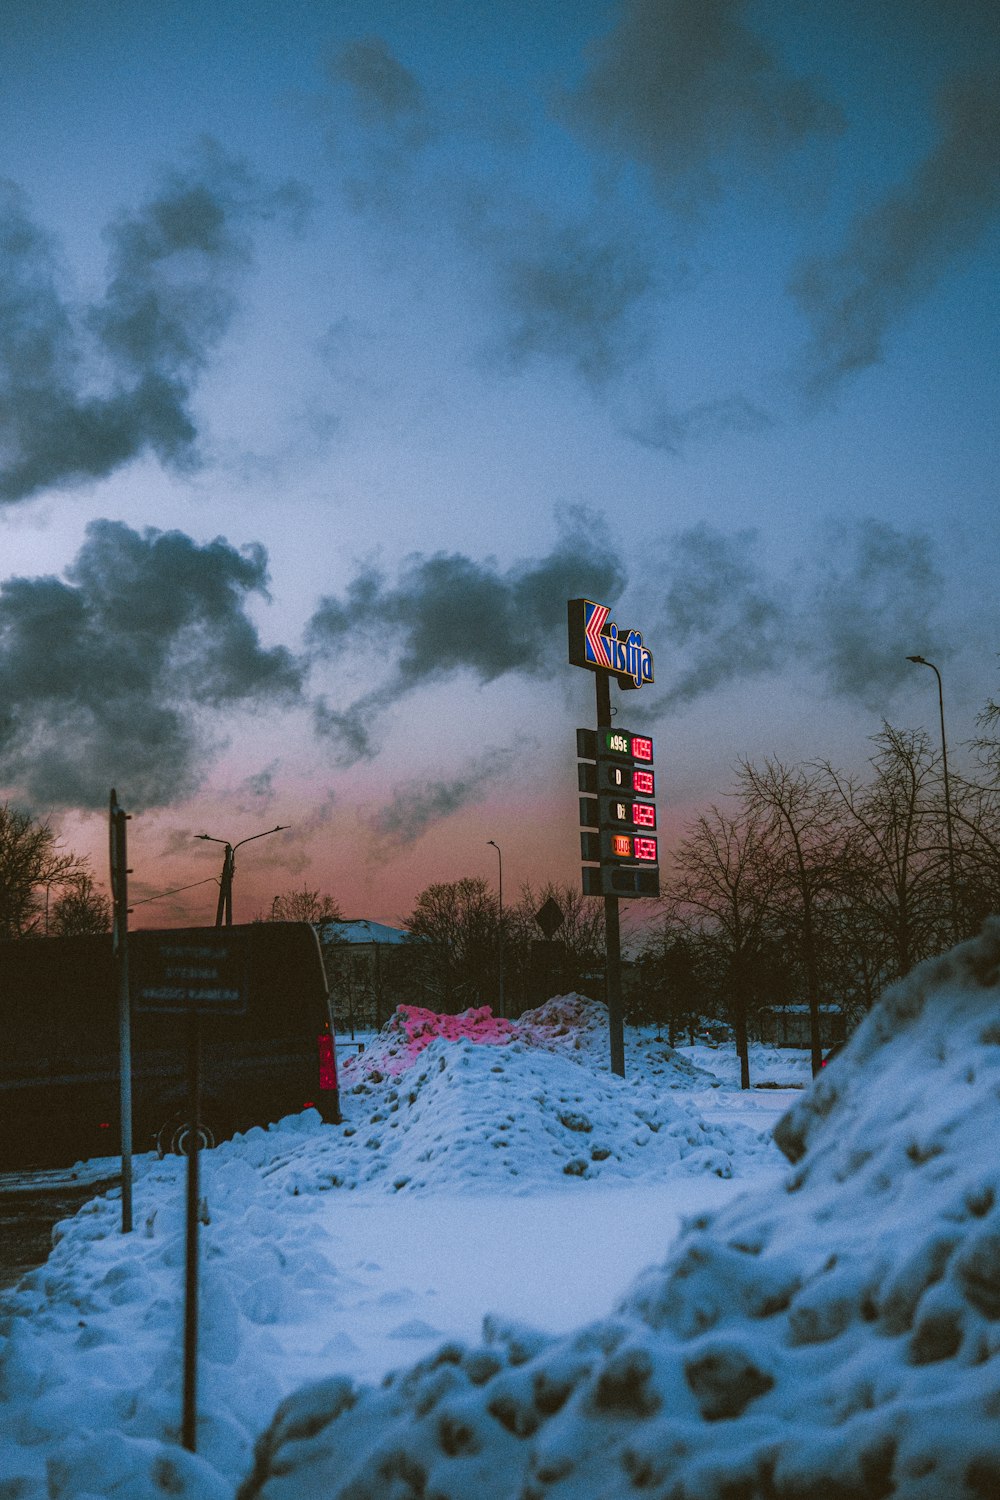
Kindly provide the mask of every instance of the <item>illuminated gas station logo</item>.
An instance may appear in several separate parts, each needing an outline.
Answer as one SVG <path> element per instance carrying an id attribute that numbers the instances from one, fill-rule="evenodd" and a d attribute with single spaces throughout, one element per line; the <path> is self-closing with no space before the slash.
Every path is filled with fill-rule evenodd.
<path id="1" fill-rule="evenodd" d="M 650 651 L 643 645 L 641 632 L 620 627 L 610 619 L 610 607 L 587 599 L 569 600 L 569 617 L 570 663 L 597 671 L 606 671 L 628 681 L 622 685 L 638 688 L 653 681 L 653 659 Z"/>

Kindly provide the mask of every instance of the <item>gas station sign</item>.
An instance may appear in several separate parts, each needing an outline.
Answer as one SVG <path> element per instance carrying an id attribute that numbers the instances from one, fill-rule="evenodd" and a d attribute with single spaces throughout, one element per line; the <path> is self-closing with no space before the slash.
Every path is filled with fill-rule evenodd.
<path id="1" fill-rule="evenodd" d="M 640 631 L 618 625 L 610 619 L 610 607 L 584 598 L 568 600 L 569 663 L 594 671 L 602 671 L 617 677 L 620 686 L 625 689 L 636 689 L 654 680 L 652 655 L 644 645 Z"/>

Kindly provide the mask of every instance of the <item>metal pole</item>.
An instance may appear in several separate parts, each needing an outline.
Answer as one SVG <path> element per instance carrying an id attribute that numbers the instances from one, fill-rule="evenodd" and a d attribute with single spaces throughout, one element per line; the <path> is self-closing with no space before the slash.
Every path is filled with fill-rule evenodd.
<path id="1" fill-rule="evenodd" d="M 119 1040 L 119 1107 L 121 1170 L 121 1231 L 124 1235 L 132 1231 L 133 1221 L 131 1017 L 128 956 L 127 815 L 117 802 L 116 792 L 113 788 L 110 795 L 110 855 L 112 898 L 112 950 L 117 973 Z"/>
<path id="2" fill-rule="evenodd" d="M 498 930 L 498 996 L 500 1017 L 506 1016 L 504 989 L 504 948 L 503 915 L 502 862 L 502 856 L 500 848 L 493 839 L 487 843 L 496 849 L 498 856 L 499 873 L 498 886 L 498 911 L 499 915 Z"/>
<path id="3" fill-rule="evenodd" d="M 235 870 L 234 861 L 234 849 L 227 846 L 226 854 L 227 874 L 225 884 L 225 923 L 227 927 L 232 926 L 232 900 L 233 882 Z"/>
<path id="4" fill-rule="evenodd" d="M 931 662 L 918 655 L 907 657 L 910 661 L 930 667 L 934 672 L 937 679 L 939 699 L 939 706 L 946 819 L 946 827 L 949 867 L 949 880 L 953 938 L 956 943 L 961 939 L 958 909 L 951 808 L 944 713 L 942 676 L 938 668 Z"/>
<path id="5" fill-rule="evenodd" d="M 200 1139 L 200 1013 L 193 1009 L 187 1016 L 188 1050 L 189 1117 L 187 1144 L 186 1261 L 182 1410 L 182 1446 L 192 1453 L 196 1452 L 197 1394 L 198 1277 L 198 1251 Z"/>
<path id="6" fill-rule="evenodd" d="M 620 934 L 619 897 L 612 895 L 604 895 L 606 934 L 606 1001 L 608 1006 L 610 1057 L 611 1072 L 621 1077 L 625 1077 Z M 595 676 L 598 736 L 601 729 L 610 726 L 612 721 L 609 680 L 607 674 L 598 671 Z"/>

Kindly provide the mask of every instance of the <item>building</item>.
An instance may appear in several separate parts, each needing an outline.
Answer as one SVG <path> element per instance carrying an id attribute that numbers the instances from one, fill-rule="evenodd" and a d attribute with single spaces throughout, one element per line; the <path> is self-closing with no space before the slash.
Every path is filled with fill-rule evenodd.
<path id="1" fill-rule="evenodd" d="M 355 1030 L 379 1030 L 400 1003 L 413 1003 L 409 980 L 410 936 L 406 931 L 366 919 L 339 919 L 320 923 L 318 930 L 338 1032 L 354 1034 Z"/>
<path id="2" fill-rule="evenodd" d="M 758 1022 L 760 1040 L 782 1046 L 807 1048 L 811 1046 L 809 1005 L 804 1003 L 765 1006 L 759 1013 Z M 833 1004 L 819 1004 L 820 1044 L 824 1050 L 845 1040 L 846 1034 L 845 1018 L 839 1005 Z"/>

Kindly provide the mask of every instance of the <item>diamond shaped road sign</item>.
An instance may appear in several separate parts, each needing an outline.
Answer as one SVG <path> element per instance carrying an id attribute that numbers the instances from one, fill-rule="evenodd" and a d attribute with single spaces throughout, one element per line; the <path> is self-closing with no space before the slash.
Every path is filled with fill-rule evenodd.
<path id="1" fill-rule="evenodd" d="M 554 934 L 564 921 L 564 914 L 555 899 L 550 896 L 535 915 L 535 920 L 546 938 L 551 940 Z"/>

